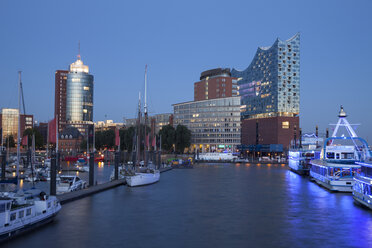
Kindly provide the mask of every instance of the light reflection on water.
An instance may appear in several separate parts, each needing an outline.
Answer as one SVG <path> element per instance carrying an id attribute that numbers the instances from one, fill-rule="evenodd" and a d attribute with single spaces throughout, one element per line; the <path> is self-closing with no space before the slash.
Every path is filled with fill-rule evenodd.
<path id="1" fill-rule="evenodd" d="M 372 212 L 353 204 L 351 194 L 331 193 L 307 179 L 288 170 L 287 166 L 272 164 L 210 164 L 196 165 L 194 169 L 174 170 L 161 174 L 161 179 L 159 183 L 146 187 L 130 188 L 122 186 L 64 205 L 57 221 L 48 227 L 11 242 L 12 247 L 34 246 L 42 239 L 45 246 L 62 247 L 107 247 L 111 246 L 122 247 L 272 247 L 372 247 Z"/>

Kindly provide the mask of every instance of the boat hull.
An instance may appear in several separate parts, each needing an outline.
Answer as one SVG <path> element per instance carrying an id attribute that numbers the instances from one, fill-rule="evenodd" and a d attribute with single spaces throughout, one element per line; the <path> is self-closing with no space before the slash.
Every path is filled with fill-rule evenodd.
<path id="1" fill-rule="evenodd" d="M 160 172 L 155 172 L 157 173 L 137 173 L 133 176 L 128 176 L 126 177 L 126 181 L 128 186 L 133 187 L 147 185 L 155 183 L 159 181 L 160 177 Z"/>
<path id="2" fill-rule="evenodd" d="M 313 180 L 318 184 L 326 188 L 331 191 L 342 192 L 352 192 L 353 190 L 353 186 L 354 182 L 352 178 L 349 180 L 329 180 L 326 178 L 322 176 L 312 172 L 310 172 L 310 175 Z"/>
<path id="3" fill-rule="evenodd" d="M 2 243 L 19 236 L 22 234 L 33 231 L 34 230 L 53 221 L 57 214 L 58 214 L 59 210 L 58 211 L 43 218 L 39 220 L 37 220 L 33 222 L 20 227 L 8 230 L 7 231 L 0 234 L 0 243 Z"/>
<path id="4" fill-rule="evenodd" d="M 354 201 L 355 201 L 360 204 L 370 209 L 372 209 L 372 201 L 367 199 L 366 200 L 366 196 L 360 193 L 353 191 L 353 197 Z"/>

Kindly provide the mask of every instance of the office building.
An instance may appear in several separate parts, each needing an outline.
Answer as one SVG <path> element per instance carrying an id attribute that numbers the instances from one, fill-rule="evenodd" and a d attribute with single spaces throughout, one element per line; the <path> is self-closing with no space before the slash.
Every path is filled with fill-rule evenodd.
<path id="1" fill-rule="evenodd" d="M 238 79 L 239 95 L 241 96 L 242 114 L 242 145 L 251 145 L 254 151 L 259 151 L 259 147 L 263 145 L 282 145 L 284 149 L 288 149 L 292 140 L 299 136 L 300 88 L 300 35 L 297 34 L 288 40 L 284 41 L 277 39 L 271 47 L 259 47 L 249 67 L 241 72 L 233 68 L 230 74 Z"/>
<path id="2" fill-rule="evenodd" d="M 236 96 L 238 95 L 237 84 L 237 79 L 232 77 L 231 76 L 230 69 L 217 68 L 217 69 L 208 70 L 201 73 L 200 81 L 194 83 L 194 101 L 198 101 L 212 99 L 228 97 Z"/>
<path id="3" fill-rule="evenodd" d="M 99 121 L 95 123 L 94 122 L 95 127 L 95 131 L 101 131 L 112 130 L 124 128 L 124 123 L 116 123 L 112 120 L 107 120 L 103 121 Z"/>
<path id="4" fill-rule="evenodd" d="M 240 96 L 235 96 L 233 97 L 221 98 L 198 101 L 193 101 L 175 104 L 173 104 L 174 110 L 174 120 L 175 126 L 179 124 L 184 125 L 190 129 L 192 135 L 190 151 L 194 153 L 197 149 L 201 152 L 208 152 L 228 150 L 234 151 L 240 143 Z"/>
<path id="5" fill-rule="evenodd" d="M 93 76 L 89 74 L 89 67 L 86 65 L 84 65 L 79 53 L 77 60 L 70 65 L 69 73 L 67 74 L 66 85 L 66 124 L 77 128 L 81 134 L 86 135 L 90 126 L 93 125 L 93 87 L 94 85 L 93 80 L 94 80 Z"/>
<path id="6" fill-rule="evenodd" d="M 19 109 L 3 108 L 0 115 L 0 126 L 2 130 L 2 141 L 5 142 L 6 137 L 10 136 L 11 135 L 13 136 L 15 143 L 18 133 L 18 118 L 20 118 L 20 130 L 21 132 L 20 137 L 22 137 L 25 130 L 29 128 L 33 128 L 33 115 L 25 115 L 23 114 L 19 115 Z"/>

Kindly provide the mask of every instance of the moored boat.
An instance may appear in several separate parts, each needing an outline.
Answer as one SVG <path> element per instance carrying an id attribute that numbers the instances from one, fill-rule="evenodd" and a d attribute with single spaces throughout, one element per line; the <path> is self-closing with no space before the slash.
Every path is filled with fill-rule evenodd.
<path id="1" fill-rule="evenodd" d="M 138 186 L 142 186 L 152 184 L 158 182 L 160 178 L 160 171 L 158 170 L 153 169 L 149 168 L 141 168 L 139 171 L 141 172 L 136 172 L 132 175 L 126 176 L 126 179 L 127 185 L 133 187 Z"/>
<path id="2" fill-rule="evenodd" d="M 83 189 L 86 187 L 86 181 L 85 181 L 81 179 L 77 176 L 69 175 L 62 175 L 61 174 L 60 179 L 57 184 L 57 194 L 61 194 L 63 193 L 75 191 Z"/>
<path id="3" fill-rule="evenodd" d="M 144 128 L 144 149 L 143 151 L 144 159 L 142 164 L 140 160 L 141 140 L 141 121 L 142 117 L 141 110 L 141 96 L 139 93 L 138 115 L 137 119 L 136 142 L 135 149 L 136 147 L 136 159 L 137 163 L 134 167 L 134 170 L 129 172 L 129 174 L 125 177 L 127 185 L 132 187 L 137 186 L 142 186 L 152 184 L 158 182 L 160 179 L 160 171 L 155 169 L 150 166 L 154 166 L 151 161 L 148 161 L 147 156 L 149 149 L 147 129 Z M 148 117 L 147 108 L 147 66 L 146 64 L 145 73 L 145 92 L 144 101 L 145 99 L 144 108 L 144 118 L 145 122 L 143 127 L 147 127 L 147 121 Z M 140 166 L 143 165 L 143 167 Z"/>
<path id="4" fill-rule="evenodd" d="M 16 193 L 9 192 L 1 193 L 0 198 L 0 242 L 2 242 L 17 236 L 25 232 L 50 222 L 57 215 L 61 208 L 61 206 L 58 200 L 55 196 L 48 196 L 43 192 L 39 190 L 30 190 L 24 192 L 20 191 Z"/>
<path id="5" fill-rule="evenodd" d="M 360 165 L 356 163 L 362 160 L 365 156 L 366 151 L 368 151 L 368 145 L 365 140 L 357 136 L 353 129 L 346 119 L 346 114 L 341 105 L 341 109 L 339 115 L 339 120 L 331 137 L 325 140 L 320 159 L 311 160 L 311 165 L 310 175 L 315 182 L 332 191 L 348 192 L 352 192 L 354 183 L 353 177 L 360 172 Z M 337 136 L 340 127 L 345 127 L 350 137 L 344 136 L 346 135 Z M 348 141 L 352 143 L 352 145 L 347 145 L 335 144 L 335 141 L 344 142 Z"/>
<path id="6" fill-rule="evenodd" d="M 361 167 L 361 169 L 360 174 L 356 174 L 354 177 L 353 196 L 354 200 L 359 203 L 371 209 L 372 209 L 372 161 L 368 161 L 366 162 L 357 162 Z"/>
<path id="7" fill-rule="evenodd" d="M 289 151 L 288 161 L 288 165 L 292 171 L 293 171 L 301 175 L 309 175 L 310 170 L 311 166 L 310 161 L 313 159 L 319 159 L 320 157 L 320 150 L 312 149 L 294 149 Z"/>

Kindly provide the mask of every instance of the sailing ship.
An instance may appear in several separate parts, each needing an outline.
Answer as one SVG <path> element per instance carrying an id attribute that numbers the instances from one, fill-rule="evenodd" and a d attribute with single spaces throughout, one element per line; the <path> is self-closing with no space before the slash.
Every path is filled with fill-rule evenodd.
<path id="1" fill-rule="evenodd" d="M 138 114 L 137 118 L 136 145 L 136 164 L 134 167 L 134 171 L 125 177 L 128 186 L 132 187 L 137 186 L 141 186 L 155 183 L 159 181 L 160 177 L 160 172 L 155 168 L 150 168 L 148 159 L 147 155 L 148 149 L 147 138 L 146 140 L 147 134 L 147 129 L 146 131 L 148 115 L 147 96 L 147 64 L 145 70 L 145 85 L 144 108 L 144 121 L 145 119 L 144 128 L 144 155 L 143 166 L 140 165 L 140 153 L 141 147 L 140 143 L 141 139 L 140 135 L 141 131 L 141 119 L 142 115 L 141 110 L 141 94 L 139 94 Z"/>
<path id="2" fill-rule="evenodd" d="M 21 189 L 16 192 L 0 192 L 0 242 L 7 240 L 27 231 L 31 230 L 37 227 L 50 222 L 57 214 L 60 210 L 61 206 L 58 200 L 55 196 L 48 196 L 46 193 L 36 189 L 32 189 L 24 192 Z M 16 174 L 17 186 L 18 184 L 19 174 L 20 152 L 20 118 L 18 118 L 17 152 L 17 163 Z M 19 92 L 20 92 L 21 78 L 21 72 L 19 72 Z M 18 95 L 18 109 L 20 109 L 20 93 Z"/>

